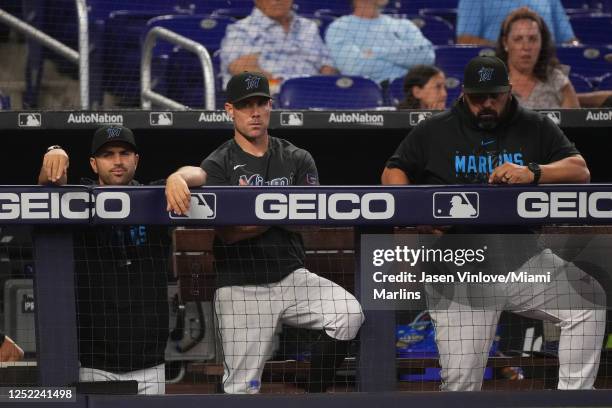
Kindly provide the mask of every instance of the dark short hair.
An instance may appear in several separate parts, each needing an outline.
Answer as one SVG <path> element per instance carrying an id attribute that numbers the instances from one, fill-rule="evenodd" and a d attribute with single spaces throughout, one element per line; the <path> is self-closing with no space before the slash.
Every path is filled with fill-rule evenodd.
<path id="1" fill-rule="evenodd" d="M 502 24 L 497 42 L 496 50 L 496 54 L 504 63 L 508 64 L 508 54 L 505 49 L 503 42 L 508 36 L 512 28 L 513 23 L 519 20 L 525 19 L 535 21 L 538 26 L 542 41 L 540 53 L 534 68 L 534 75 L 542 81 L 546 81 L 552 69 L 558 66 L 559 62 L 556 56 L 555 46 L 549 29 L 541 16 L 531 9 L 527 7 L 522 7 L 515 10 L 508 15 Z"/>
<path id="2" fill-rule="evenodd" d="M 431 78 L 436 75 L 442 73 L 442 70 L 437 67 L 430 65 L 415 65 L 405 76 L 403 84 L 405 99 L 398 104 L 398 109 L 421 109 L 420 100 L 415 97 L 412 92 L 413 86 L 424 87 Z"/>

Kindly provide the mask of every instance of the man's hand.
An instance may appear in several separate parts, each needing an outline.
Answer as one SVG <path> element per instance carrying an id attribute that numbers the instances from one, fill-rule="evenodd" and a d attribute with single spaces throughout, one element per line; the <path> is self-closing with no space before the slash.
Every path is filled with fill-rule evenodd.
<path id="1" fill-rule="evenodd" d="M 166 181 L 166 186 L 165 193 L 167 201 L 167 211 L 172 211 L 180 215 L 186 215 L 190 208 L 191 197 L 189 188 L 187 183 L 181 175 L 175 172 L 168 177 Z"/>
<path id="2" fill-rule="evenodd" d="M 531 184 L 534 180 L 534 174 L 525 166 L 518 165 L 513 163 L 506 162 L 500 166 L 496 167 L 489 178 L 489 183 L 494 184 Z"/>
<path id="3" fill-rule="evenodd" d="M 5 340 L 0 348 L 0 362 L 13 362 L 21 360 L 23 358 L 24 354 L 23 350 L 16 344 L 14 342 L 9 336 L 5 336 Z"/>
<path id="4" fill-rule="evenodd" d="M 46 153 L 43 158 L 43 162 L 41 172 L 41 176 L 45 176 L 47 182 L 64 184 L 60 181 L 64 180 L 64 183 L 67 176 L 67 170 L 69 166 L 69 155 L 62 149 L 53 149 Z"/>

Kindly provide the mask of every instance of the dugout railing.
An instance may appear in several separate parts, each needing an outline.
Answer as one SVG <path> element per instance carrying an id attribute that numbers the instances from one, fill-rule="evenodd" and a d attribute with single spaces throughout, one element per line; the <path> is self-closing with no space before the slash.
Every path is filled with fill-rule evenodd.
<path id="1" fill-rule="evenodd" d="M 33 241 L 36 273 L 35 279 L 37 352 L 40 386 L 64 386 L 76 382 L 78 371 L 74 293 L 71 227 L 103 225 L 140 225 L 144 224 L 211 228 L 216 225 L 315 225 L 327 227 L 355 227 L 355 259 L 359 259 L 361 234 L 387 232 L 395 226 L 426 225 L 540 225 L 553 224 L 576 225 L 606 225 L 612 223 L 612 186 L 607 184 L 554 185 L 503 187 L 472 186 L 348 187 L 326 186 L 317 187 L 255 188 L 215 187 L 191 191 L 212 206 L 213 213 L 199 219 L 171 217 L 167 210 L 163 187 L 134 187 L 95 188 L 80 186 L 45 188 L 34 186 L 0 186 L 0 225 L 34 225 Z M 439 407 L 460 400 L 462 405 L 487 406 L 607 406 L 612 399 L 611 390 L 474 393 L 396 393 L 395 315 L 391 311 L 365 309 L 366 322 L 362 328 L 356 375 L 359 393 L 326 395 L 278 396 L 179 395 L 153 397 L 81 395 L 74 406 L 165 406 L 169 403 L 186 407 L 204 404 L 219 404 L 230 407 L 246 403 L 264 406 L 285 405 L 305 406 L 313 403 L 332 406 L 389 406 L 425 403 Z M 437 218 L 434 209 L 437 194 L 468 194 L 476 197 L 477 215 L 468 219 Z M 355 262 L 355 292 L 359 300 L 364 295 L 360 290 L 360 265 Z"/>

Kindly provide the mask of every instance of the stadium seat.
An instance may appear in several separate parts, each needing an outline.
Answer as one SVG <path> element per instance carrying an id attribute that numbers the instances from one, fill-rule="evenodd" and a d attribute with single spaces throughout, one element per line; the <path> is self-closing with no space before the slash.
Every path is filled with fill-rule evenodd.
<path id="1" fill-rule="evenodd" d="M 448 104 L 450 104 L 460 95 L 464 69 L 465 65 L 474 57 L 480 55 L 494 55 L 494 51 L 492 48 L 466 45 L 458 45 L 454 46 L 435 46 L 436 61 L 435 65 L 439 67 L 445 74 L 447 79 L 446 81 L 448 96 Z"/>
<path id="2" fill-rule="evenodd" d="M 385 12 L 389 11 L 401 14 L 419 14 L 420 10 L 422 9 L 434 7 L 444 9 L 456 9 L 458 5 L 458 0 L 445 0 L 427 1 L 423 0 L 419 1 L 413 0 L 391 0 L 385 9 Z"/>
<path id="3" fill-rule="evenodd" d="M 419 11 L 419 15 L 424 16 L 435 16 L 439 17 L 443 19 L 452 25 L 453 29 L 456 27 L 457 12 L 457 8 L 424 8 Z"/>
<path id="4" fill-rule="evenodd" d="M 332 15 L 336 17 L 351 14 L 352 12 L 352 1 L 338 1 L 332 2 L 324 0 L 296 0 L 294 3 L 294 8 L 297 13 L 301 15 L 306 14 L 314 14 L 320 10 L 324 14 Z"/>
<path id="5" fill-rule="evenodd" d="M 278 98 L 279 107 L 285 109 L 374 109 L 383 105 L 382 91 L 379 85 L 373 81 L 362 77 L 350 76 L 313 76 L 290 79 L 282 84 Z"/>
<path id="6" fill-rule="evenodd" d="M 321 38 L 325 38 L 325 34 L 328 27 L 336 18 L 336 17 L 332 15 L 322 14 L 301 14 L 301 16 L 312 20 L 316 23 L 319 28 L 319 33 Z"/>
<path id="7" fill-rule="evenodd" d="M 571 67 L 571 72 L 578 74 L 586 78 L 593 83 L 598 82 L 599 78 L 611 72 L 612 72 L 612 46 L 602 46 L 598 47 L 582 46 L 577 47 L 565 46 L 561 46 L 556 49 L 557 56 L 561 63 Z"/>
<path id="8" fill-rule="evenodd" d="M 582 10 L 588 10 L 592 12 L 611 12 L 612 2 L 609 0 L 562 0 L 562 3 L 565 9 L 568 14 L 572 14 L 578 12 Z"/>
<path id="9" fill-rule="evenodd" d="M 393 106 L 397 106 L 400 102 L 404 100 L 405 96 L 403 87 L 404 79 L 405 78 L 401 77 L 393 80 L 390 84 L 388 89 L 388 93 L 389 105 Z"/>
<path id="10" fill-rule="evenodd" d="M 236 21 L 235 19 L 227 16 L 213 15 L 194 15 L 190 16 L 184 15 L 171 15 L 154 18 L 147 23 L 147 32 L 155 27 L 162 27 L 198 42 L 206 47 L 212 59 L 215 77 L 218 103 L 222 102 L 223 96 L 221 92 L 221 79 L 219 75 L 219 64 L 218 51 L 228 25 Z M 168 70 L 162 73 L 162 77 L 152 80 L 166 84 L 168 89 L 168 97 L 190 107 L 202 107 L 204 103 L 204 88 L 200 64 L 196 56 L 190 52 L 176 48 L 172 44 L 162 41 L 156 46 L 156 53 L 169 54 Z"/>
<path id="11" fill-rule="evenodd" d="M 132 31 L 125 33 L 121 30 L 117 30 L 113 22 L 107 31 L 106 24 L 113 11 L 120 10 L 127 10 L 142 14 L 147 16 L 141 22 L 141 27 L 151 16 L 191 10 L 186 4 L 188 0 L 133 0 L 128 2 L 121 0 L 88 0 L 88 10 L 90 42 L 90 97 L 93 104 L 101 103 L 104 69 L 103 65 L 108 61 L 116 64 L 119 56 L 123 56 L 121 47 L 118 54 L 112 52 L 108 54 L 105 50 L 106 36 L 121 36 L 120 45 L 132 43 L 131 47 L 139 47 L 140 36 L 131 37 Z M 26 21 L 58 40 L 72 48 L 78 51 L 78 29 L 76 8 L 74 0 L 24 0 L 24 14 Z M 78 67 L 52 51 L 44 48 L 34 41 L 28 39 L 28 60 L 26 66 L 26 92 L 24 96 L 24 105 L 34 107 L 38 105 L 37 100 L 42 74 L 42 64 L 44 59 L 49 58 L 55 61 L 58 71 L 76 78 L 78 77 Z"/>
<path id="12" fill-rule="evenodd" d="M 601 78 L 598 85 L 598 90 L 612 90 L 612 73 L 609 73 Z"/>
<path id="13" fill-rule="evenodd" d="M 590 81 L 586 78 L 578 74 L 574 73 L 570 73 L 569 78 L 574 88 L 577 93 L 582 93 L 589 92 L 593 91 L 593 87 Z"/>
<path id="14" fill-rule="evenodd" d="M 438 16 L 428 16 L 417 15 L 407 17 L 422 31 L 423 35 L 431 41 L 435 45 L 450 45 L 455 43 L 455 31 L 453 26 L 449 22 Z"/>
<path id="15" fill-rule="evenodd" d="M 193 4 L 194 9 L 195 13 L 200 14 L 211 14 L 218 10 L 241 9 L 249 9 L 249 13 L 253 6 L 253 0 L 186 0 Z"/>
<path id="16" fill-rule="evenodd" d="M 212 12 L 212 15 L 217 16 L 222 16 L 231 17 L 237 19 L 242 19 L 250 15 L 252 11 L 253 7 L 234 7 L 230 8 L 217 9 Z"/>
<path id="17" fill-rule="evenodd" d="M 170 11 L 124 10 L 112 11 L 106 22 L 105 34 L 100 44 L 103 50 L 101 60 L 93 60 L 92 67 L 100 65 L 103 67 L 103 87 L 105 91 L 113 93 L 122 97 L 122 104 L 129 106 L 135 106 L 139 105 L 140 89 L 140 76 L 141 42 L 148 21 L 158 16 L 163 15 Z M 115 30 L 114 27 L 121 27 L 121 30 Z M 166 61 L 163 57 L 159 61 Z"/>
<path id="18" fill-rule="evenodd" d="M 591 14 L 579 14 L 571 16 L 570 21 L 576 36 L 582 43 L 592 45 L 603 45 L 612 43 L 612 14 L 608 13 L 593 13 Z"/>
<path id="19" fill-rule="evenodd" d="M 9 110 L 11 107 L 11 103 L 10 96 L 6 95 L 0 90 L 0 110 Z"/>
<path id="20" fill-rule="evenodd" d="M 567 9 L 586 9 L 590 8 L 589 5 L 589 0 L 562 0 L 561 2 L 564 8 Z"/>

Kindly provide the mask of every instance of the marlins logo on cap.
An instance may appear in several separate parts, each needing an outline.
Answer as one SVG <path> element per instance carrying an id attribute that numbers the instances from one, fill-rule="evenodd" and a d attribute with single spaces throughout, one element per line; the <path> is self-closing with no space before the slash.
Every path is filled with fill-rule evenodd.
<path id="1" fill-rule="evenodd" d="M 490 93 L 497 93 L 508 92 L 510 89 L 509 78 L 507 68 L 503 61 L 496 57 L 492 56 L 478 56 L 469 61 L 464 70 L 464 81 L 463 85 L 465 94 Z"/>
<path id="2" fill-rule="evenodd" d="M 267 79 L 263 74 L 256 72 L 243 72 L 232 77 L 227 85 L 227 101 L 230 103 L 235 103 L 253 96 L 260 96 L 268 98 L 271 98 L 269 87 L 269 83 Z"/>
<path id="3" fill-rule="evenodd" d="M 136 151 L 137 149 L 133 133 L 129 128 L 118 125 L 106 125 L 101 127 L 95 132 L 92 140 L 91 155 L 94 156 L 99 149 L 107 143 L 118 142 L 123 142 L 130 146 Z"/>
<path id="4" fill-rule="evenodd" d="M 109 139 L 118 137 L 121 133 L 121 128 L 115 127 L 108 127 L 107 129 L 106 127 L 107 137 Z"/>

